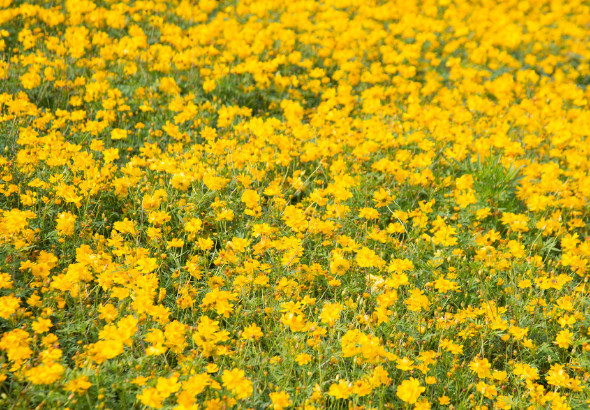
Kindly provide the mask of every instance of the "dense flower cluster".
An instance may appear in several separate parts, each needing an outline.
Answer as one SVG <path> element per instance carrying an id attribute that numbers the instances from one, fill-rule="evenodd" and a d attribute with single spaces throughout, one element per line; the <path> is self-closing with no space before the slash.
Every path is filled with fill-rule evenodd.
<path id="1" fill-rule="evenodd" d="M 590 3 L 580 0 L 390 0 L 230 0 L 75 0 L 35 2 L 0 0 L 0 408 L 264 408 L 372 408 L 585 409 L 590 405 L 590 290 L 588 286 L 590 251 Z"/>

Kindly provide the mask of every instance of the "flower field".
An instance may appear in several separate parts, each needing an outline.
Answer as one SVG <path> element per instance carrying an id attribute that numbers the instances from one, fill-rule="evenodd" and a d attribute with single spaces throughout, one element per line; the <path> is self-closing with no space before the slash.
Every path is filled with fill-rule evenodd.
<path id="1" fill-rule="evenodd" d="M 589 409 L 590 403 L 590 2 L 579 0 L 393 0 L 255 0 L 233 1 L 201 0 L 0 0 L 0 409 L 170 409 L 289 408 L 314 409 Z"/>

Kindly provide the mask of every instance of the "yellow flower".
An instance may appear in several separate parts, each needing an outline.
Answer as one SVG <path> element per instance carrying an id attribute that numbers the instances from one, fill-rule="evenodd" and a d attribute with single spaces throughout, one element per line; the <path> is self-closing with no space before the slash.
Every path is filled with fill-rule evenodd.
<path id="1" fill-rule="evenodd" d="M 88 376 L 81 376 L 77 378 L 70 381 L 64 386 L 65 390 L 73 392 L 79 394 L 83 393 L 93 385 L 89 381 Z"/>
<path id="2" fill-rule="evenodd" d="M 429 401 L 426 399 L 422 399 L 415 404 L 414 409 L 415 410 L 429 410 L 431 409 L 431 405 Z"/>
<path id="3" fill-rule="evenodd" d="M 334 254 L 334 255 L 331 260 L 330 264 L 330 268 L 331 272 L 335 275 L 342 276 L 348 270 L 350 266 L 350 262 L 339 254 Z"/>
<path id="4" fill-rule="evenodd" d="M 450 404 L 450 398 L 448 396 L 444 395 L 439 398 L 439 404 L 442 405 L 446 405 Z"/>
<path id="5" fill-rule="evenodd" d="M 297 355 L 295 359 L 296 361 L 300 366 L 305 365 L 311 362 L 312 358 L 312 356 L 306 353 L 302 353 L 302 354 Z"/>
<path id="6" fill-rule="evenodd" d="M 224 370 L 222 377 L 223 386 L 230 391 L 239 399 L 244 399 L 248 397 L 252 394 L 253 390 L 253 386 L 251 381 L 245 378 L 245 371 L 238 369 L 232 370 Z"/>
<path id="7" fill-rule="evenodd" d="M 349 397 L 352 393 L 352 386 L 347 382 L 343 380 L 340 380 L 339 383 L 334 383 L 329 387 L 328 395 L 335 397 L 337 399 L 345 399 Z"/>
<path id="8" fill-rule="evenodd" d="M 379 257 L 376 253 L 367 247 L 363 247 L 357 252 L 356 259 L 357 264 L 362 268 L 381 267 L 385 265 L 385 261 Z"/>
<path id="9" fill-rule="evenodd" d="M 320 314 L 320 319 L 322 323 L 325 323 L 332 327 L 338 319 L 343 308 L 342 304 L 338 303 L 329 303 L 329 302 L 324 305 L 322 310 Z"/>
<path id="10" fill-rule="evenodd" d="M 551 367 L 546 376 L 547 383 L 554 386 L 561 387 L 568 387 L 572 379 L 569 376 L 564 369 L 564 366 L 559 364 L 555 364 L 551 366 Z"/>
<path id="11" fill-rule="evenodd" d="M 75 222 L 77 217 L 69 212 L 63 212 L 58 215 L 56 220 L 57 224 L 57 231 L 60 236 L 70 236 L 74 234 L 75 226 Z"/>
<path id="12" fill-rule="evenodd" d="M 505 212 L 502 216 L 501 220 L 503 224 L 508 225 L 513 231 L 518 232 L 526 232 L 529 230 L 528 225 L 529 219 L 526 215 L 522 214 L 516 214 L 508 212 Z"/>
<path id="13" fill-rule="evenodd" d="M 28 380 L 32 383 L 36 385 L 40 385 L 42 384 L 46 385 L 51 384 L 59 380 L 62 376 L 65 371 L 64 367 L 59 363 L 53 361 L 49 361 L 38 366 L 33 367 L 25 371 L 25 375 Z"/>
<path id="14" fill-rule="evenodd" d="M 491 365 L 487 359 L 482 359 L 476 358 L 470 362 L 469 367 L 474 373 L 476 373 L 479 378 L 487 378 L 492 376 L 490 371 Z"/>
<path id="15" fill-rule="evenodd" d="M 255 324 L 251 324 L 251 325 L 245 328 L 242 334 L 242 339 L 247 340 L 258 339 L 265 335 L 264 334 L 261 329 L 260 327 L 259 327 Z"/>
<path id="16" fill-rule="evenodd" d="M 476 211 L 476 219 L 481 220 L 482 220 L 489 216 L 491 212 L 491 210 L 489 207 L 485 207 Z"/>
<path id="17" fill-rule="evenodd" d="M 408 380 L 404 380 L 400 386 L 398 386 L 396 394 L 400 399 L 407 403 L 412 404 L 416 403 L 421 394 L 427 389 L 421 386 L 419 381 L 415 378 L 411 378 Z"/>
<path id="18" fill-rule="evenodd" d="M 4 296 L 0 297 L 0 318 L 7 319 L 11 316 L 17 311 L 20 306 L 20 299 L 15 297 L 13 293 L 12 295 Z"/>
<path id="19" fill-rule="evenodd" d="M 173 376 L 170 378 L 158 377 L 157 382 L 156 389 L 164 399 L 165 398 L 176 392 L 180 390 L 181 385 L 178 381 L 178 376 Z"/>
<path id="20" fill-rule="evenodd" d="M 427 297 L 422 290 L 418 289 L 414 289 L 410 291 L 410 296 L 405 300 L 405 304 L 407 305 L 409 310 L 416 312 L 420 312 L 422 310 L 428 310 L 430 306 L 430 302 Z"/>
<path id="21" fill-rule="evenodd" d="M 170 241 L 167 241 L 167 248 L 182 248 L 184 245 L 185 244 L 183 240 L 178 238 L 174 238 Z"/>
<path id="22" fill-rule="evenodd" d="M 37 72 L 33 71 L 28 71 L 20 77 L 21 83 L 24 89 L 31 89 L 36 87 L 40 85 L 41 83 L 41 77 Z"/>
<path id="23" fill-rule="evenodd" d="M 112 304 L 108 304 L 106 305 L 102 305 L 98 308 L 100 313 L 99 318 L 105 320 L 110 323 L 116 319 L 118 315 L 118 311 Z"/>
<path id="24" fill-rule="evenodd" d="M 141 376 L 139 376 L 130 381 L 132 382 L 131 383 L 141 386 L 145 385 L 146 383 L 149 379 L 145 377 Z"/>
<path id="25" fill-rule="evenodd" d="M 453 291 L 458 289 L 458 286 L 456 282 L 452 281 L 449 280 L 443 277 L 441 277 L 434 281 L 435 288 L 441 293 L 446 293 L 449 291 Z"/>
<path id="26" fill-rule="evenodd" d="M 51 320 L 42 318 L 39 318 L 37 321 L 33 322 L 32 327 L 35 333 L 43 333 L 48 332 L 52 325 Z"/>
<path id="27" fill-rule="evenodd" d="M 272 408 L 275 409 L 280 410 L 290 406 L 291 402 L 289 394 L 283 391 L 278 392 L 270 393 L 270 397 L 272 402 Z"/>
<path id="28" fill-rule="evenodd" d="M 379 217 L 379 213 L 376 209 L 372 208 L 365 208 L 361 208 L 361 209 L 359 213 L 359 218 L 363 218 L 371 220 L 372 219 L 378 219 Z"/>
<path id="29" fill-rule="evenodd" d="M 558 333 L 554 343 L 555 344 L 562 348 L 566 349 L 573 344 L 572 339 L 574 335 L 574 334 L 569 331 L 568 329 L 564 329 Z"/>
<path id="30" fill-rule="evenodd" d="M 396 368 L 397 368 L 403 371 L 408 371 L 413 369 L 415 367 L 413 366 L 414 362 L 413 361 L 406 357 L 402 358 L 404 359 L 398 359 L 397 361 Z"/>
<path id="31" fill-rule="evenodd" d="M 476 388 L 479 393 L 483 395 L 489 399 L 491 399 L 497 395 L 497 390 L 495 385 L 491 384 L 486 384 L 485 382 L 481 381 L 477 383 Z"/>
<path id="32" fill-rule="evenodd" d="M 126 139 L 128 135 L 128 131 L 122 129 L 116 128 L 111 131 L 111 139 L 114 140 L 119 140 Z"/>
<path id="33" fill-rule="evenodd" d="M 149 407 L 153 408 L 158 409 L 162 408 L 163 404 L 163 400 L 165 399 L 161 394 L 156 388 L 147 388 L 143 389 L 141 394 L 137 396 L 141 403 Z"/>
<path id="34" fill-rule="evenodd" d="M 243 193 L 241 197 L 241 202 L 245 203 L 248 208 L 255 208 L 257 207 L 260 200 L 260 195 L 255 191 L 250 189 L 246 189 Z"/>

